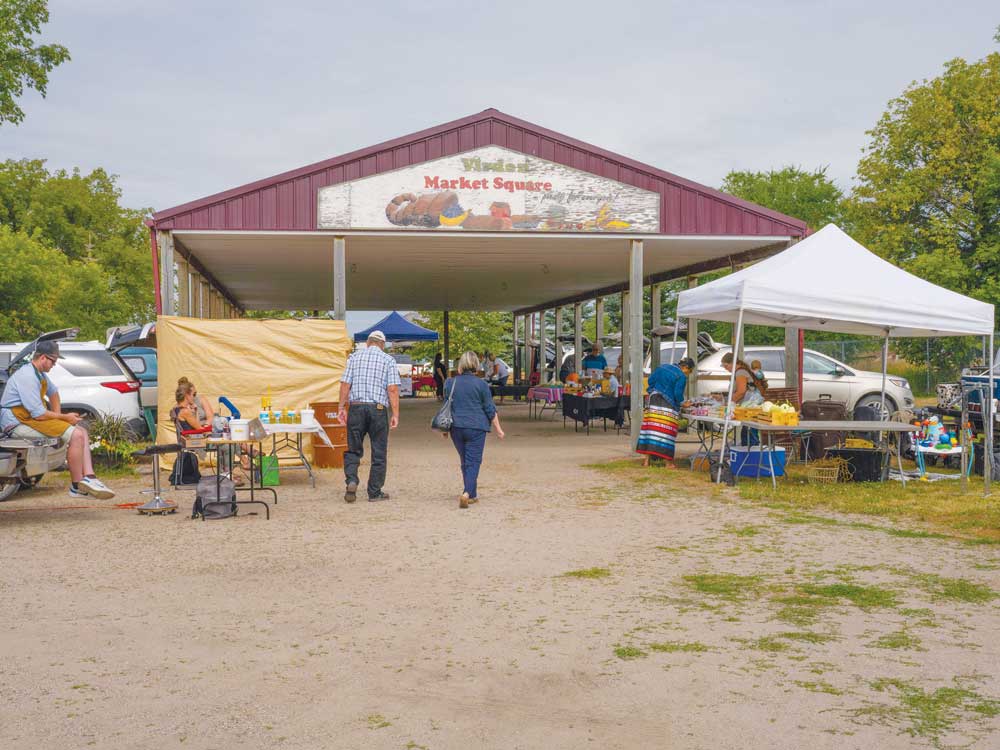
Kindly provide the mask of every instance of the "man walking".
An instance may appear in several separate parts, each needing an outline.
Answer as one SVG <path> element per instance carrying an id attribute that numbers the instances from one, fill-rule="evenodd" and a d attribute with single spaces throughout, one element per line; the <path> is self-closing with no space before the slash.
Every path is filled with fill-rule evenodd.
<path id="1" fill-rule="evenodd" d="M 0 434 L 25 439 L 58 438 L 62 446 L 67 446 L 67 461 L 71 475 L 70 497 L 79 498 L 90 496 L 101 500 L 113 498 L 116 494 L 95 476 L 90 450 L 90 438 L 77 413 L 62 411 L 58 389 L 47 374 L 61 357 L 57 341 L 45 340 L 37 343 L 30 363 L 19 368 L 9 379 L 0 398 Z"/>
<path id="2" fill-rule="evenodd" d="M 354 503 L 359 482 L 358 470 L 364 451 L 364 437 L 369 436 L 372 454 L 371 467 L 366 491 L 370 502 L 390 499 L 383 489 L 386 473 L 388 432 L 398 426 L 400 379 L 396 361 L 384 352 L 386 337 L 381 331 L 375 330 L 368 336 L 366 348 L 353 354 L 349 359 L 340 385 L 339 420 L 347 425 L 348 448 L 344 456 L 344 468 L 346 480 L 345 502 Z"/>

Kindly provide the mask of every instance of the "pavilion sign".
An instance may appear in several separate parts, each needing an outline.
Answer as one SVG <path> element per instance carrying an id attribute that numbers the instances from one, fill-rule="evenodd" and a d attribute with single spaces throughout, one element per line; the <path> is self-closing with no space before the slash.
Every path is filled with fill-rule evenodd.
<path id="1" fill-rule="evenodd" d="M 660 228 L 660 194 L 503 148 L 486 147 L 318 190 L 318 229 L 410 229 L 566 232 L 624 232 L 657 233 Z"/>

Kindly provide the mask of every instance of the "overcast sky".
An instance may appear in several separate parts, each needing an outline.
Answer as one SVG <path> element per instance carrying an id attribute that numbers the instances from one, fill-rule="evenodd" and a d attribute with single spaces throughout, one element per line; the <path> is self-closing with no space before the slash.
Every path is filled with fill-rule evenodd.
<path id="1" fill-rule="evenodd" d="M 20 126 L 0 126 L 0 158 L 45 158 L 50 168 L 103 167 L 119 176 L 126 206 L 161 209 L 492 107 L 714 187 L 732 169 L 764 170 L 790 164 L 811 168 L 824 165 L 842 187 L 849 187 L 866 135 L 888 103 L 912 81 L 935 76 L 950 58 L 978 59 L 998 47 L 991 39 L 1000 19 L 997 0 L 957 0 L 949 4 L 919 0 L 759 1 L 545 2 L 462 3 L 436 0 L 403 3 L 290 0 L 50 0 L 51 19 L 43 38 L 67 45 L 73 58 L 52 73 L 46 100 L 31 92 L 21 100 L 27 117 Z"/>

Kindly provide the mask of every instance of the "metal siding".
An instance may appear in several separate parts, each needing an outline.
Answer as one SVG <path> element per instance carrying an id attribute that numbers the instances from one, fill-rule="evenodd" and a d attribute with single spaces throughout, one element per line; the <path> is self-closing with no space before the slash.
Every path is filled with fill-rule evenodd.
<path id="1" fill-rule="evenodd" d="M 462 152 L 476 148 L 476 128 L 473 126 L 465 126 L 459 129 L 459 150 Z"/>
<path id="2" fill-rule="evenodd" d="M 476 124 L 474 131 L 474 148 L 492 144 L 491 133 L 492 135 L 491 121 L 487 120 Z"/>
<path id="3" fill-rule="evenodd" d="M 244 197 L 230 200 L 226 202 L 226 219 L 225 224 L 227 229 L 237 228 L 243 225 L 243 211 Z"/>
<path id="4" fill-rule="evenodd" d="M 315 200 L 310 199 L 314 193 L 311 188 L 309 177 L 300 177 L 293 182 L 294 203 L 293 228 L 300 230 L 308 230 L 316 225 L 314 220 L 310 226 L 310 214 L 315 212 Z"/>
<path id="5" fill-rule="evenodd" d="M 537 156 L 539 155 L 540 140 L 539 136 L 528 131 L 523 131 L 523 145 L 522 152 L 530 155 Z"/>
<path id="6" fill-rule="evenodd" d="M 428 139 L 426 149 L 427 160 L 430 160 L 438 158 L 443 155 L 444 148 L 443 143 L 443 136 L 439 135 Z"/>
<path id="7" fill-rule="evenodd" d="M 558 135 L 542 129 L 534 130 L 521 121 L 508 122 L 498 118 L 495 113 L 454 123 L 454 128 L 423 131 L 418 140 L 408 143 L 398 139 L 376 153 L 373 148 L 357 152 L 352 160 L 337 164 L 323 163 L 310 172 L 301 170 L 288 175 L 288 179 L 256 187 L 241 195 L 220 196 L 218 201 L 193 206 L 188 210 L 164 217 L 156 224 L 157 228 L 254 230 L 281 229 L 311 230 L 316 226 L 316 192 L 322 187 L 420 163 L 475 148 L 494 144 L 661 194 L 661 231 L 672 234 L 800 234 L 803 230 L 793 224 L 760 213 L 689 184 L 680 177 L 674 181 L 650 167 L 649 173 L 604 151 L 561 140 Z"/>
<path id="8" fill-rule="evenodd" d="M 260 192 L 256 191 L 246 196 L 244 202 L 244 225 L 246 229 L 255 230 L 259 230 L 261 225 Z"/>
<path id="9" fill-rule="evenodd" d="M 508 147 L 508 132 L 509 128 L 506 124 L 495 120 L 490 120 L 490 140 L 495 144 L 504 147 Z"/>
<path id="10" fill-rule="evenodd" d="M 272 230 L 277 228 L 277 192 L 274 186 L 263 189 L 261 192 L 261 223 L 260 228 L 263 230 Z"/>
<path id="11" fill-rule="evenodd" d="M 507 147 L 517 151 L 526 152 L 523 146 L 524 140 L 524 132 L 519 128 L 508 126 L 508 140 Z"/>

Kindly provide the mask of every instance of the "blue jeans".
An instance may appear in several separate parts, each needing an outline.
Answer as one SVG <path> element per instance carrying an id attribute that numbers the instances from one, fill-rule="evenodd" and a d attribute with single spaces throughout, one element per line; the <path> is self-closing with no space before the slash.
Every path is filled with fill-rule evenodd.
<path id="1" fill-rule="evenodd" d="M 465 492 L 472 498 L 477 497 L 477 482 L 484 450 L 487 432 L 482 430 L 453 427 L 450 433 L 452 441 L 459 455 L 461 462 L 461 468 Z"/>

